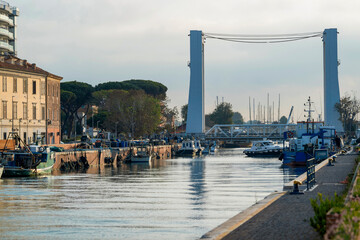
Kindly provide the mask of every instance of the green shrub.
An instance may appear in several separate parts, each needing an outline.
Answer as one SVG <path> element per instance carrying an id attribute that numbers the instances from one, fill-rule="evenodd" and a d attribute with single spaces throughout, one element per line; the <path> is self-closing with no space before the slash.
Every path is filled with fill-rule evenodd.
<path id="1" fill-rule="evenodd" d="M 356 201 L 351 201 L 349 205 L 345 207 L 345 215 L 343 215 L 342 220 L 343 220 L 340 225 L 337 229 L 337 231 L 334 236 L 334 239 L 358 239 L 360 226 L 360 202 Z"/>
<path id="2" fill-rule="evenodd" d="M 340 209 L 339 208 L 344 206 L 344 201 L 342 197 L 337 195 L 337 193 L 334 194 L 334 198 L 330 198 L 330 200 L 327 196 L 324 200 L 321 193 L 318 193 L 318 197 L 309 201 L 311 201 L 311 205 L 313 208 L 315 215 L 314 217 L 310 218 L 310 223 L 313 228 L 323 236 L 325 234 L 326 230 L 326 215 L 328 211 L 332 208 L 336 207 L 336 209 Z"/>

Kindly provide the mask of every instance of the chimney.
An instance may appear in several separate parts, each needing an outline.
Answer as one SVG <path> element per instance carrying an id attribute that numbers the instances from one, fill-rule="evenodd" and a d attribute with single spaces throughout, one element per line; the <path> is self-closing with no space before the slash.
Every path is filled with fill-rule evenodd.
<path id="1" fill-rule="evenodd" d="M 34 70 L 36 70 L 36 64 L 34 63 L 31 65 Z"/>

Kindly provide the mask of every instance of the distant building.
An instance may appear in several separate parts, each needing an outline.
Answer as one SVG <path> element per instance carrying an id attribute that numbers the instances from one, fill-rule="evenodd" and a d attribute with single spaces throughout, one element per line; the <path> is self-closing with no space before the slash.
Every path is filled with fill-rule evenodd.
<path id="1" fill-rule="evenodd" d="M 17 132 L 22 139 L 28 143 L 33 143 L 40 139 L 42 143 L 59 143 L 61 134 L 60 104 L 60 82 L 62 78 L 46 71 L 36 66 L 36 64 L 30 64 L 25 60 L 12 56 L 0 56 L 0 139 L 7 139 L 10 132 Z"/>
<path id="2" fill-rule="evenodd" d="M 12 55 L 16 56 L 17 54 L 16 33 L 16 19 L 19 15 L 19 9 L 15 7 L 11 7 L 8 3 L 4 1 L 0 1 L 0 54 L 3 55 Z"/>

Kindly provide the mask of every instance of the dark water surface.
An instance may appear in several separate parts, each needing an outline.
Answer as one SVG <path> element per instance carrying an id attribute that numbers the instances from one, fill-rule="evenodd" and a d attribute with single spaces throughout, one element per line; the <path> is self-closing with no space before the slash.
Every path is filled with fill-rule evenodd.
<path id="1" fill-rule="evenodd" d="M 275 191 L 281 191 L 284 184 L 302 173 L 305 169 L 282 168 L 280 161 L 274 158 L 248 158 L 242 153 L 242 149 L 222 149 L 217 154 L 198 158 L 179 158 L 161 161 L 157 160 L 150 164 L 124 164 L 116 168 L 91 168 L 83 173 L 63 173 L 57 172 L 53 175 L 39 178 L 13 178 L 0 180 L 0 239 L 197 239 L 205 233 Z"/>

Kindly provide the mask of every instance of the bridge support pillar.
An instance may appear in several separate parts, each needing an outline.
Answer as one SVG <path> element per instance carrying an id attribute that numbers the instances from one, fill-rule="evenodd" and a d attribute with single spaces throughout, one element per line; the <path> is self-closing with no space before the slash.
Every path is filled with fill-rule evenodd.
<path id="1" fill-rule="evenodd" d="M 338 63 L 337 44 L 337 28 L 332 28 L 330 29 L 325 29 L 323 33 L 323 45 L 324 77 L 324 120 L 326 125 L 335 126 L 337 132 L 344 132 L 342 124 L 339 118 L 339 113 L 335 109 L 335 104 L 340 102 L 339 84 L 338 77 L 338 69 L 339 61 Z"/>
<path id="2" fill-rule="evenodd" d="M 190 71 L 190 84 L 188 104 L 187 124 L 186 129 L 186 133 L 193 134 L 199 134 L 204 133 L 205 127 L 204 100 L 204 48 L 203 35 L 202 31 L 192 30 L 190 32 L 190 65 L 189 63 Z"/>

